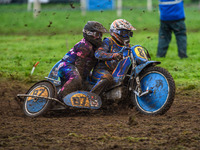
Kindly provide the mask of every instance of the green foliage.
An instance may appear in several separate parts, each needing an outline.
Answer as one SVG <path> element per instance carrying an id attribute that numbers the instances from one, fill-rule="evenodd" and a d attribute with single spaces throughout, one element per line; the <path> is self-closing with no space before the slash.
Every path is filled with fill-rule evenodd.
<path id="1" fill-rule="evenodd" d="M 42 10 L 40 14 L 37 18 L 33 18 L 32 12 L 26 12 L 26 5 L 1 5 L 0 8 L 1 15 L 0 16 L 1 23 L 0 24 L 0 58 L 1 62 L 0 67 L 0 77 L 8 79 L 8 78 L 22 80 L 40 80 L 47 76 L 51 68 L 59 60 L 82 38 L 82 29 L 87 21 L 94 20 L 101 22 L 108 30 L 111 22 L 118 18 L 116 11 L 97 11 L 87 12 L 86 16 L 82 16 L 78 4 L 74 4 L 75 9 L 73 9 L 68 5 L 42 5 Z M 156 54 L 158 41 L 159 19 L 159 13 L 155 2 L 153 12 L 148 12 L 144 3 L 141 7 L 138 4 L 134 6 L 133 4 L 128 6 L 126 2 L 124 0 L 124 10 L 121 18 L 123 18 L 131 22 L 133 26 L 137 29 L 134 33 L 134 37 L 130 40 L 132 45 L 138 44 L 142 45 L 148 49 L 153 60 L 161 61 L 162 62 L 160 66 L 166 68 L 173 76 L 178 87 L 188 87 L 188 85 L 194 85 L 194 88 L 199 87 L 200 67 L 200 56 L 199 52 L 200 46 L 199 28 L 200 20 L 198 8 L 193 6 L 186 7 L 186 21 L 188 40 L 188 51 L 189 59 L 181 59 L 178 57 L 176 41 L 174 36 L 173 36 L 166 58 L 155 58 Z M 33 76 L 29 76 L 33 66 L 38 60 L 40 63 L 36 68 Z M 103 36 L 109 36 L 108 34 Z"/>

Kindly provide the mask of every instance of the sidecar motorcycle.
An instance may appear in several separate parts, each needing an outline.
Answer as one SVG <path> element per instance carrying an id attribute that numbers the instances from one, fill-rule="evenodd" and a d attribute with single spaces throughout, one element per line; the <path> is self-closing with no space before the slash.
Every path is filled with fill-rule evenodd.
<path id="1" fill-rule="evenodd" d="M 148 115 L 161 115 L 167 112 L 171 106 L 174 100 L 175 94 L 175 83 L 172 77 L 168 71 L 163 68 L 156 66 L 162 62 L 152 61 L 149 54 L 148 50 L 140 45 L 136 45 L 130 48 L 124 46 L 120 52 L 123 53 L 123 59 L 119 61 L 117 66 L 112 74 L 114 79 L 113 85 L 105 89 L 101 95 L 97 95 L 88 91 L 76 91 L 69 94 L 63 98 L 63 102 L 57 99 L 57 95 L 61 88 L 61 82 L 58 76 L 58 67 L 61 61 L 57 62 L 53 67 L 50 72 L 46 80 L 42 80 L 35 84 L 28 90 L 26 94 L 18 94 L 17 96 L 19 101 L 23 103 L 23 110 L 26 116 L 32 117 L 36 117 L 43 114 L 50 109 L 55 110 L 58 105 L 62 106 L 61 108 L 65 109 L 69 109 L 69 107 L 83 108 L 88 109 L 99 109 L 104 103 L 104 101 L 110 101 L 108 100 L 117 101 L 130 100 L 131 102 L 139 112 Z M 94 85 L 95 81 L 90 80 L 90 86 Z"/>

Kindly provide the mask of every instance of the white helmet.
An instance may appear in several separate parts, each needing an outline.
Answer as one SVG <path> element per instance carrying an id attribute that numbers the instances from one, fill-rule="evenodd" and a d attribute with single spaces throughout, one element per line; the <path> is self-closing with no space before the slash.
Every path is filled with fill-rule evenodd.
<path id="1" fill-rule="evenodd" d="M 130 36 L 131 38 L 133 34 L 132 30 L 136 30 L 129 22 L 124 19 L 118 19 L 116 20 L 111 24 L 110 29 L 110 33 L 112 37 L 113 37 L 121 44 L 129 43 L 130 41 Z"/>

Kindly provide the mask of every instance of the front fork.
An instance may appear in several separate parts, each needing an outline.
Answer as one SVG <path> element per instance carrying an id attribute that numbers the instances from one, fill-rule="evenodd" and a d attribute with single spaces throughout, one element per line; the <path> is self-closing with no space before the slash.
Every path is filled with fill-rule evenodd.
<path id="1" fill-rule="evenodd" d="M 137 88 L 133 89 L 133 83 L 134 83 L 132 80 L 129 90 L 134 92 L 138 97 L 141 97 L 146 95 L 153 92 L 152 91 L 151 89 L 150 91 L 148 86 L 147 88 L 143 93 L 142 91 L 139 77 L 138 75 L 135 79 L 136 83 L 136 87 Z"/>
<path id="2" fill-rule="evenodd" d="M 139 76 L 137 76 L 136 78 L 136 82 L 138 91 L 139 96 L 142 92 L 142 89 L 141 88 Z"/>
<path id="3" fill-rule="evenodd" d="M 131 82 L 130 82 L 131 83 L 129 88 L 130 91 L 133 91 L 139 97 L 149 94 L 149 93 L 152 93 L 152 90 L 149 90 L 149 87 L 147 87 L 147 89 L 143 93 L 141 88 L 140 79 L 139 76 L 136 77 L 135 80 L 136 81 L 136 88 L 135 89 L 133 89 L 133 83 L 135 82 L 133 80 L 134 80 L 133 76 L 131 76 Z M 134 60 L 133 55 L 131 54 L 131 60 L 133 60 L 132 62 L 134 63 L 132 64 L 132 72 L 131 72 L 131 75 L 133 75 L 133 72 L 136 66 L 136 63 L 135 60 Z M 135 89 L 137 89 L 137 91 Z"/>

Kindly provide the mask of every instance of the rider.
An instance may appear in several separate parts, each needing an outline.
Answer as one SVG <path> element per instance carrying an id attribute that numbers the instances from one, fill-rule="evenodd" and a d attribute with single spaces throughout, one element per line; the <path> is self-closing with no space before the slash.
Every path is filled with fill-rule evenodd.
<path id="1" fill-rule="evenodd" d="M 92 88 L 91 92 L 98 94 L 102 94 L 101 93 L 107 86 L 113 82 L 113 80 L 112 73 L 117 65 L 119 60 L 123 59 L 123 54 L 118 53 L 123 47 L 124 46 L 130 46 L 129 41 L 130 43 L 130 38 L 133 34 L 132 30 L 136 30 L 129 22 L 124 19 L 117 19 L 111 24 L 110 28 L 110 32 L 111 38 L 110 37 L 106 38 L 104 38 L 102 45 L 95 53 L 95 57 L 99 60 L 95 68 L 93 73 L 92 80 L 97 82 L 93 88 Z"/>
<path id="2" fill-rule="evenodd" d="M 74 91 L 79 90 L 82 88 L 82 82 L 86 79 L 90 72 L 93 68 L 97 61 L 95 57 L 94 58 L 94 53 L 102 43 L 102 34 L 108 31 L 103 27 L 104 26 L 100 23 L 95 21 L 88 21 L 84 27 L 83 30 L 83 36 L 84 38 L 80 41 L 67 53 L 65 55 L 62 59 L 60 64 L 59 65 L 58 76 L 60 77 L 61 81 L 61 85 L 62 87 L 60 93 L 59 91 L 58 99 L 62 100 L 61 99 L 68 94 Z"/>

